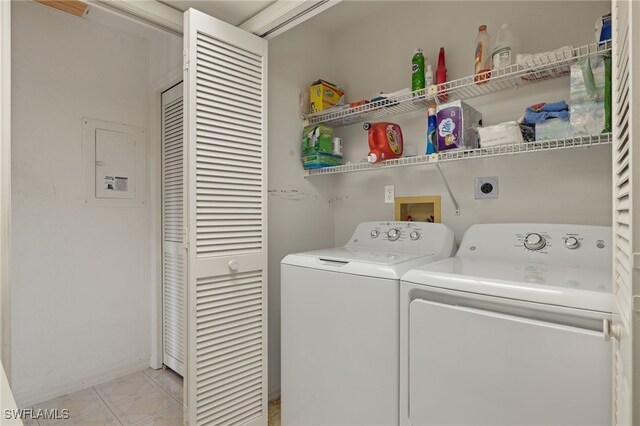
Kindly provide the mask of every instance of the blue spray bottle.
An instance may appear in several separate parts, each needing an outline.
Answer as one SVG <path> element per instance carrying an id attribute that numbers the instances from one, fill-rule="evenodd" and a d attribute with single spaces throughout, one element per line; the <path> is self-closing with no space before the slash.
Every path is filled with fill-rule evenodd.
<path id="1" fill-rule="evenodd" d="M 437 125 L 436 112 L 435 108 L 428 108 L 427 136 L 427 142 L 426 153 L 427 155 L 436 153 L 435 145 L 436 137 Z"/>

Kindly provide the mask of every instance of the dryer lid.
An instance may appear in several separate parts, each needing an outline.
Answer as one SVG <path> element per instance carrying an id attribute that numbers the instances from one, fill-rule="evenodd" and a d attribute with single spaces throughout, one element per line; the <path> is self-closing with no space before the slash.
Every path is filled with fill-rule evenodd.
<path id="1" fill-rule="evenodd" d="M 591 267 L 521 261 L 506 261 L 502 259 L 476 259 L 457 256 L 412 270 L 402 277 L 402 281 L 423 285 L 523 301 L 605 312 L 611 312 L 613 303 L 612 292 L 611 272 L 608 268 Z"/>

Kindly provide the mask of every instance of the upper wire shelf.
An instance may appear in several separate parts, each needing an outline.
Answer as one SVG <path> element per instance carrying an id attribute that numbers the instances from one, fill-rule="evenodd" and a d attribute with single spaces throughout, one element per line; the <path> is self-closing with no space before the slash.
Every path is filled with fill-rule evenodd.
<path id="1" fill-rule="evenodd" d="M 438 99 L 446 96 L 448 101 L 469 99 L 536 82 L 549 80 L 569 74 L 571 65 L 584 58 L 596 55 L 609 53 L 611 49 L 611 40 L 544 54 L 532 56 L 525 65 L 518 63 L 476 76 L 474 75 L 454 80 L 435 86 L 436 90 L 422 89 L 354 107 L 327 112 L 322 112 L 306 116 L 309 125 L 324 124 L 333 128 L 414 111 L 421 109 L 432 103 L 439 103 Z M 483 80 L 482 84 L 477 84 L 475 80 Z"/>

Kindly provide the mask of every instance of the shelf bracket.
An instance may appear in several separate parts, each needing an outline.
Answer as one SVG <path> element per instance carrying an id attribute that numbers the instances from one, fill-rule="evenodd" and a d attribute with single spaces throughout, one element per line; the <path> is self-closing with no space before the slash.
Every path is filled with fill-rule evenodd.
<path id="1" fill-rule="evenodd" d="M 443 183 L 454 206 L 455 210 L 455 215 L 460 215 L 460 208 L 452 192 L 447 180 L 442 171 L 439 164 L 437 162 L 435 165 L 439 175 Z"/>

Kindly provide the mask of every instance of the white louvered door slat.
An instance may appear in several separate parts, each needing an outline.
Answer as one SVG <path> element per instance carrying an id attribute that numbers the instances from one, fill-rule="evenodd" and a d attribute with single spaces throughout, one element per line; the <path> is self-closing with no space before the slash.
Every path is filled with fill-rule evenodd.
<path id="1" fill-rule="evenodd" d="M 638 146 L 638 122 L 640 81 L 637 75 L 640 71 L 639 57 L 636 52 L 640 27 L 640 4 L 630 0 L 614 0 L 612 4 L 614 30 L 612 56 L 613 116 L 613 200 L 614 262 L 613 275 L 616 318 L 615 337 L 612 341 L 613 353 L 613 425 L 630 425 L 640 423 L 640 350 L 640 316 L 638 312 L 640 296 L 640 279 L 637 269 L 640 265 L 633 265 L 634 259 L 638 257 L 640 242 L 640 205 L 640 186 L 637 180 L 640 173 L 640 150 Z"/>
<path id="2" fill-rule="evenodd" d="M 183 242 L 184 225 L 183 221 L 184 191 L 183 167 L 184 147 L 183 131 L 184 125 L 183 84 L 181 83 L 162 93 L 162 209 L 163 279 L 162 283 L 163 293 L 163 363 L 183 376 L 186 348 L 186 309 L 185 252 Z"/>
<path id="3" fill-rule="evenodd" d="M 202 425 L 267 425 L 266 342 L 266 107 L 266 72 L 267 42 L 262 39 L 190 8 L 185 14 L 185 108 L 186 112 L 185 215 L 189 241 L 187 253 L 188 329 L 187 373 L 185 378 L 188 423 Z"/>

